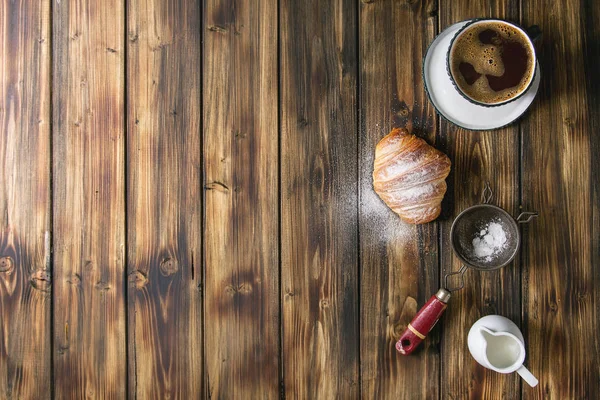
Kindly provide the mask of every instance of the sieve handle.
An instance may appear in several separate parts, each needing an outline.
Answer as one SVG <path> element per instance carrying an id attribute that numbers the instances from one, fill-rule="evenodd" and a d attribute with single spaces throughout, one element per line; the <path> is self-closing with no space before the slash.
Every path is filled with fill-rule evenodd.
<path id="1" fill-rule="evenodd" d="M 440 318 L 447 306 L 447 303 L 450 297 L 450 292 L 444 289 L 439 289 L 418 312 L 407 327 L 396 344 L 396 348 L 402 355 L 408 355 L 412 353 L 425 338 Z"/>
<path id="2" fill-rule="evenodd" d="M 531 221 L 534 218 L 538 217 L 538 213 L 536 212 L 522 212 L 516 219 L 517 222 L 520 223 L 527 223 Z"/>

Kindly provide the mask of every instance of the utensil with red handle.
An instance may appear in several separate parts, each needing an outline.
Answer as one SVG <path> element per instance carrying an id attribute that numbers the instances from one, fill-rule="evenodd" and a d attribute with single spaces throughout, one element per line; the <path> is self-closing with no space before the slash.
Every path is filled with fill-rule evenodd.
<path id="1" fill-rule="evenodd" d="M 412 353 L 416 347 L 420 344 L 435 325 L 447 307 L 447 302 L 451 295 L 446 289 L 440 288 L 436 294 L 431 297 L 428 301 L 419 311 L 412 320 L 396 344 L 396 349 L 402 354 L 407 355 Z"/>
<path id="2" fill-rule="evenodd" d="M 459 270 L 445 275 L 444 288 L 440 288 L 427 302 L 418 312 L 409 324 L 396 344 L 396 348 L 402 355 L 408 355 L 412 353 L 425 338 L 437 322 L 445 310 L 452 292 L 462 289 L 464 285 L 463 275 L 467 268 L 464 264 Z M 460 282 L 457 286 L 450 287 L 447 280 L 454 275 L 460 275 Z"/>
<path id="3" fill-rule="evenodd" d="M 425 338 L 426 336 L 435 325 L 447 307 L 447 302 L 452 294 L 447 290 L 442 288 L 434 295 L 433 295 L 414 317 L 396 344 L 396 348 L 401 354 L 408 355 L 412 353 Z"/>

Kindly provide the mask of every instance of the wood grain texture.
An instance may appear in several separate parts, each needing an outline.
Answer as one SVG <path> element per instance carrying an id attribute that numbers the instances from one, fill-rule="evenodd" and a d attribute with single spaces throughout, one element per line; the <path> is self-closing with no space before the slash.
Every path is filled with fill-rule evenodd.
<path id="1" fill-rule="evenodd" d="M 406 224 L 383 203 L 373 190 L 372 172 L 376 144 L 395 127 L 403 127 L 433 143 L 436 131 L 436 118 L 424 90 L 421 72 L 421 62 L 428 45 L 435 35 L 437 18 L 436 1 L 403 2 L 383 1 L 361 1 L 360 6 L 360 111 L 361 118 L 359 150 L 360 232 L 361 290 L 360 294 L 361 302 L 360 318 L 362 397 L 367 398 L 386 399 L 439 398 L 439 330 L 435 327 L 420 348 L 412 356 L 402 356 L 395 350 L 395 344 L 417 311 L 438 288 L 438 257 L 437 222 L 417 226 Z"/>
<path id="2" fill-rule="evenodd" d="M 358 336 L 358 308 L 357 165 L 357 15 L 355 1 L 340 0 L 328 2 L 283 0 L 281 4 L 280 23 L 281 53 L 281 203 L 283 350 L 284 393 L 287 398 L 312 399 L 359 398 Z"/>
<path id="3" fill-rule="evenodd" d="M 469 353 L 467 345 L 467 334 L 472 324 L 481 317 L 491 314 L 497 314 L 507 317 L 520 326 L 520 267 L 518 259 L 500 270 L 483 272 L 468 269 L 465 275 L 465 288 L 453 294 L 443 320 L 441 392 L 442 398 L 518 398 L 521 382 L 517 374 L 502 375 L 489 370 L 476 363 Z M 491 203 L 503 208 L 516 217 L 519 211 L 519 126 L 515 124 L 500 130 L 477 132 L 461 129 L 444 120 L 441 124 L 440 135 L 440 145 L 452 159 L 453 169 L 449 178 L 449 194 L 446 209 L 450 216 L 441 224 L 442 254 L 442 274 L 459 270 L 462 264 L 452 253 L 449 234 L 452 222 L 456 215 L 466 208 L 481 202 L 481 196 L 485 182 L 489 180 L 494 196 Z M 476 17 L 494 17 L 519 22 L 519 2 L 515 0 L 500 0 L 485 2 L 461 1 L 440 1 L 440 29 L 442 30 L 456 22 Z"/>
<path id="4" fill-rule="evenodd" d="M 201 112 L 201 31 L 200 6 L 197 1 L 156 2 L 144 0 L 128 0 L 127 5 L 128 26 L 127 99 L 127 172 L 128 264 L 129 394 L 131 398 L 198 398 L 202 393 L 203 378 L 202 295 L 202 273 L 201 232 L 202 227 L 201 136 L 200 126 Z"/>
<path id="5" fill-rule="evenodd" d="M 55 393 L 57 398 L 123 398 L 126 393 L 125 283 L 124 146 L 124 2 L 117 0 L 98 2 L 85 0 L 63 1 L 53 3 L 53 59 L 54 63 L 53 86 L 53 164 L 54 194 L 53 198 L 54 230 L 54 361 Z"/>
<path id="6" fill-rule="evenodd" d="M 591 337 L 594 341 L 593 346 L 580 339 L 580 346 L 587 346 L 588 351 L 579 353 L 585 357 L 582 363 L 591 370 L 585 369 L 585 374 L 575 384 L 583 386 L 585 391 L 591 396 L 600 397 L 600 373 L 598 364 L 589 362 L 589 358 L 596 359 L 600 358 L 600 343 L 599 336 L 595 335 L 600 317 L 600 295 L 598 291 L 600 284 L 600 234 L 600 156 L 600 134 L 600 75 L 597 70 L 600 60 L 600 9 L 594 0 L 587 0 L 581 3 L 581 13 L 585 19 L 585 25 L 580 25 L 580 29 L 585 29 L 583 44 L 583 60 L 585 67 L 585 81 L 588 124 L 587 130 L 590 143 L 589 147 L 591 180 L 590 185 L 590 194 L 592 210 L 590 243 L 591 251 L 591 261 L 587 266 L 589 273 L 588 278 L 592 283 L 586 294 L 594 306 L 587 308 L 596 324 L 587 324 L 582 318 L 580 329 L 589 330 L 585 337 Z"/>
<path id="7" fill-rule="evenodd" d="M 204 246 L 205 262 L 205 344 L 207 396 L 217 398 L 277 398 L 279 394 L 279 351 L 278 148 L 277 33 L 277 0 L 263 0 L 252 2 L 237 0 L 209 0 L 204 4 L 203 107 L 205 218 Z"/>
<path id="8" fill-rule="evenodd" d="M 165 398 L 566 399 L 600 399 L 600 266 L 600 8 L 595 0 L 490 0 L 485 2 L 437 0 L 256 0 L 158 1 L 144 0 L 0 0 L 0 399 Z M 537 49 L 543 74 L 538 98 L 519 123 L 497 131 L 469 132 L 437 118 L 425 94 L 421 74 L 422 57 L 437 32 L 462 19 L 488 16 L 541 25 L 544 36 Z M 523 244 L 516 262 L 496 272 L 467 271 L 464 290 L 453 294 L 445 315 L 413 356 L 400 356 L 393 345 L 417 311 L 438 288 L 443 274 L 461 268 L 448 242 L 451 222 L 463 208 L 479 203 L 484 182 L 489 181 L 495 194 L 493 202 L 516 216 L 521 211 L 538 211 L 541 217 L 522 228 Z M 374 194 L 372 178 L 374 147 L 394 127 L 405 127 L 450 156 L 453 166 L 439 220 L 417 227 L 405 224 Z M 526 366 L 540 379 L 539 387 L 529 388 L 516 374 L 502 375 L 483 369 L 469 355 L 466 339 L 471 324 L 488 313 L 504 315 L 522 327 L 527 351 Z"/>
<path id="9" fill-rule="evenodd" d="M 597 70 L 600 59 L 600 15 L 597 3 L 588 1 L 555 1 L 551 10 L 540 6 L 540 2 L 523 1 L 523 23 L 540 25 L 544 36 L 538 50 L 543 76 L 537 101 L 530 114 L 522 123 L 523 145 L 523 204 L 541 212 L 540 220 L 531 225 L 524 252 L 523 311 L 528 356 L 527 363 L 541 383 L 535 389 L 523 386 L 523 397 L 527 399 L 587 399 L 600 398 L 599 364 L 600 344 L 598 333 L 600 326 L 600 280 L 598 218 L 598 189 L 600 182 L 598 173 L 599 83 Z"/>
<path id="10" fill-rule="evenodd" d="M 50 45 L 51 41 L 50 22 L 50 1 L 35 2 L 3 0 L 0 4 L 0 314 L 0 399 L 49 399 L 51 387 L 51 333 L 50 310 L 51 301 L 50 240 L 50 82 Z"/>

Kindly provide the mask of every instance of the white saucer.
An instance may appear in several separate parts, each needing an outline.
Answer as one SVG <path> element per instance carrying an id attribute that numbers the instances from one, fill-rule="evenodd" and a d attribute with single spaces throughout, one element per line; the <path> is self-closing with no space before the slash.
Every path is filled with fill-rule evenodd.
<path id="1" fill-rule="evenodd" d="M 493 107 L 478 106 L 470 102 L 457 92 L 448 75 L 446 65 L 447 52 L 453 37 L 460 28 L 470 21 L 462 21 L 451 26 L 438 35 L 429 47 L 423 62 L 423 78 L 427 95 L 438 113 L 447 120 L 463 128 L 471 130 L 490 130 L 504 127 L 519 118 L 528 108 L 534 99 L 539 87 L 541 74 L 538 62 L 534 80 L 527 92 L 517 99 L 504 105 Z"/>

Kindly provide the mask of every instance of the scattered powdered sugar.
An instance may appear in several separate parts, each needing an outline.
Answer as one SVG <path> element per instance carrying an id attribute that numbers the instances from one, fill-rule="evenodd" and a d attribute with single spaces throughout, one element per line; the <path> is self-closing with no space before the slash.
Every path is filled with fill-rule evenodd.
<path id="1" fill-rule="evenodd" d="M 414 225 L 404 223 L 379 197 L 372 189 L 370 190 L 365 190 L 361 193 L 360 206 L 360 217 L 362 222 L 361 229 L 361 236 L 368 239 L 371 244 L 379 244 L 383 243 L 390 244 L 415 239 L 417 230 Z"/>
<path id="2" fill-rule="evenodd" d="M 506 233 L 499 221 L 491 221 L 483 226 L 481 230 L 475 236 L 472 242 L 475 256 L 489 262 L 503 250 L 505 249 L 507 241 Z"/>
<path id="3" fill-rule="evenodd" d="M 368 248 L 381 248 L 385 246 L 400 246 L 404 243 L 414 243 L 418 236 L 418 230 L 415 225 L 403 222 L 400 217 L 387 206 L 374 190 L 373 183 L 373 171 L 376 141 L 372 146 L 368 145 L 360 147 L 361 170 L 359 177 L 359 213 L 361 246 Z M 383 137 L 390 131 L 382 125 L 377 125 L 376 132 L 372 137 Z M 405 186 L 411 186 L 412 180 L 403 182 Z M 387 172 L 394 174 L 398 172 L 393 169 Z M 410 195 L 416 195 L 420 188 Z M 406 176 L 412 178 L 413 172 Z M 416 171 L 421 171 L 417 167 Z"/>

